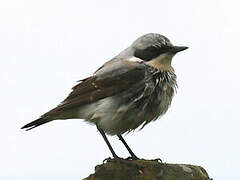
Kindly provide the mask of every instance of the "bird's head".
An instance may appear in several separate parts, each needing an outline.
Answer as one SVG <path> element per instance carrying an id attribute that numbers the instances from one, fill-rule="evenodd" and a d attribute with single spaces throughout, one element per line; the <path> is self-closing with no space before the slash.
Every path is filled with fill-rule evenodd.
<path id="1" fill-rule="evenodd" d="M 157 68 L 161 70 L 166 70 L 170 68 L 171 66 L 171 62 L 172 58 L 175 54 L 179 52 L 187 49 L 189 47 L 181 46 L 175 46 L 171 43 L 169 39 L 162 35 L 154 33 L 150 33 L 142 36 L 136 40 L 135 40 L 131 46 L 133 50 L 133 56 L 140 59 L 144 61 L 148 64 Z"/>

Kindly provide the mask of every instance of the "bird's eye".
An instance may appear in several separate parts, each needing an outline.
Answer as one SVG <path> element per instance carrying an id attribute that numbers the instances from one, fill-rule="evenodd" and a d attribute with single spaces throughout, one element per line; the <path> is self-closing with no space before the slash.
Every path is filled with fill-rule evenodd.
<path id="1" fill-rule="evenodd" d="M 144 60 L 147 61 L 149 61 L 159 56 L 159 55 L 164 53 L 168 51 L 168 48 L 163 47 L 159 47 L 152 46 L 148 47 L 144 49 L 137 49 L 134 54 L 134 56 Z"/>

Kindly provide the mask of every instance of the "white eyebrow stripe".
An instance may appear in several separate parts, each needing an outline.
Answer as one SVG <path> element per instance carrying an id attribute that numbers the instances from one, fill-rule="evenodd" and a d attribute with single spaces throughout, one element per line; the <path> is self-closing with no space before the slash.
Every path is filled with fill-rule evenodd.
<path id="1" fill-rule="evenodd" d="M 128 61 L 141 63 L 142 61 L 143 63 L 143 60 L 134 56 L 130 58 L 129 57 Z"/>

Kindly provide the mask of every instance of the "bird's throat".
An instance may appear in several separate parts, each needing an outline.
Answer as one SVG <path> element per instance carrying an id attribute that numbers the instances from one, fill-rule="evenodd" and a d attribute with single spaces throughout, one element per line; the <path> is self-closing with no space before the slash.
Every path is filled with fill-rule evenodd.
<path id="1" fill-rule="evenodd" d="M 168 53 L 163 53 L 165 54 L 162 54 L 156 58 L 153 59 L 145 63 L 147 64 L 154 67 L 155 68 L 156 68 L 160 70 L 169 70 L 171 67 L 171 63 L 173 55 Z"/>

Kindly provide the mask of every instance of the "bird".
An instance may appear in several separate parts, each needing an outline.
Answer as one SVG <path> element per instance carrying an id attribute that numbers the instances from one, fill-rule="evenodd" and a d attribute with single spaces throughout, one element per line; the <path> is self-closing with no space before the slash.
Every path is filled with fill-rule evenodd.
<path id="1" fill-rule="evenodd" d="M 167 111 L 170 106 L 173 97 L 176 92 L 177 87 L 176 75 L 172 66 L 172 58 L 179 52 L 189 48 L 185 46 L 174 46 L 167 37 L 157 33 L 148 33 L 138 38 L 127 48 L 105 63 L 90 76 L 79 81 L 72 89 L 69 95 L 57 106 L 44 114 L 37 119 L 23 126 L 21 129 L 30 130 L 44 124 L 55 120 L 78 119 L 82 119 L 90 124 L 94 124 L 106 143 L 114 159 L 119 159 L 108 139 L 106 135 L 117 136 L 124 145 L 128 151 L 131 159 L 140 159 L 133 152 L 122 136 L 123 135 L 138 128 L 141 129 L 150 122 L 157 120 Z"/>

